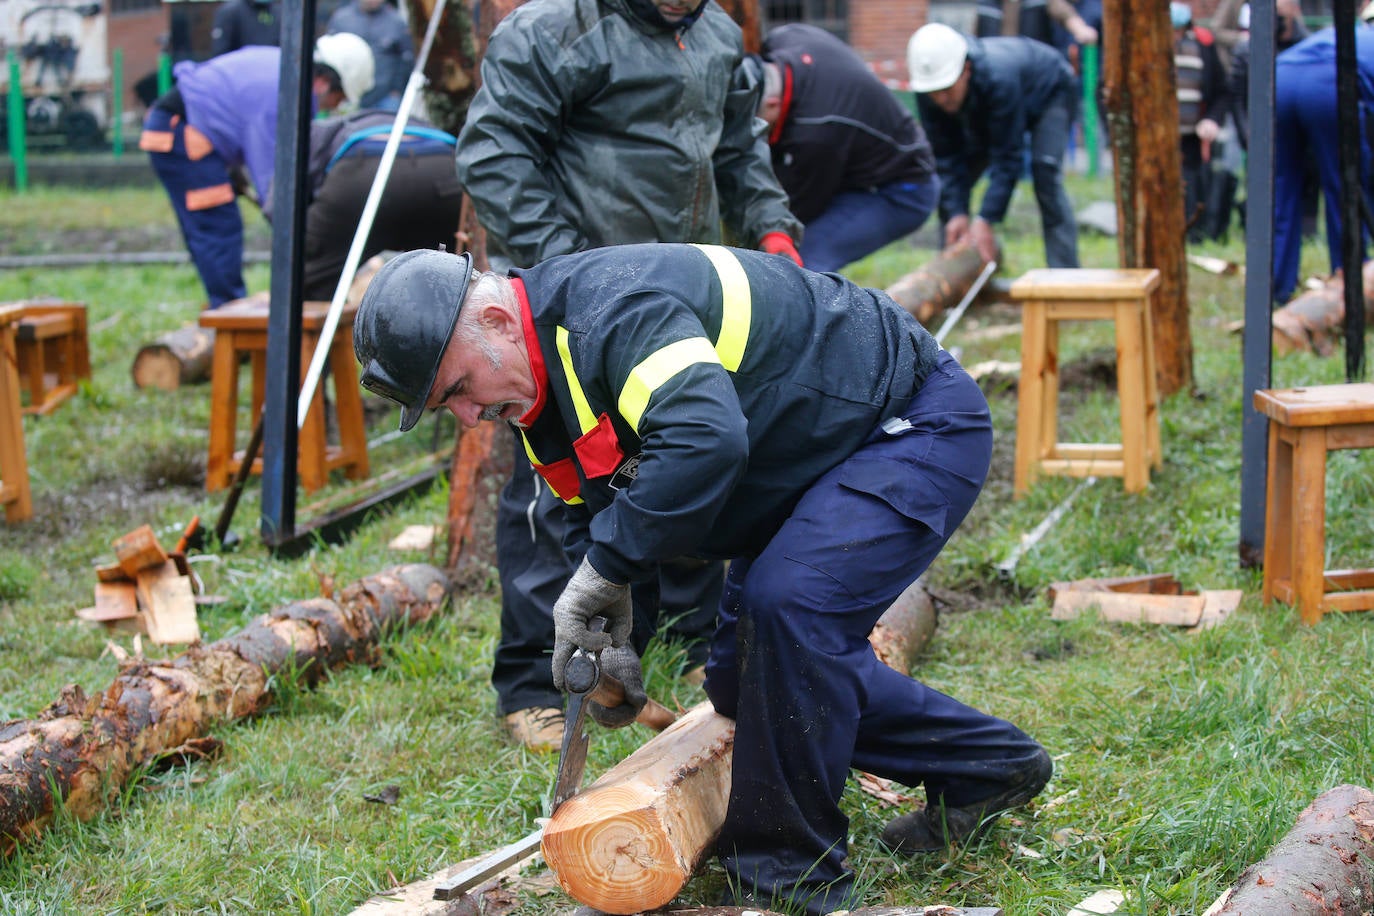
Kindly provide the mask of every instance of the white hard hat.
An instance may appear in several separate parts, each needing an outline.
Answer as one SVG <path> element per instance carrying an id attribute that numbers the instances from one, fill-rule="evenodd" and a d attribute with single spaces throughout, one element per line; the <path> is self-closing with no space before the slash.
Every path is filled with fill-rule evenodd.
<path id="1" fill-rule="evenodd" d="M 374 85 L 374 58 L 368 42 L 356 34 L 341 32 L 321 36 L 316 42 L 313 59 L 315 63 L 326 65 L 338 73 L 344 94 L 348 101 L 356 105 L 359 101 Z"/>
<path id="2" fill-rule="evenodd" d="M 949 26 L 939 23 L 928 23 L 914 33 L 908 44 L 907 57 L 911 89 L 918 93 L 933 92 L 949 88 L 957 81 L 961 74 L 967 57 L 968 45 L 963 35 Z"/>

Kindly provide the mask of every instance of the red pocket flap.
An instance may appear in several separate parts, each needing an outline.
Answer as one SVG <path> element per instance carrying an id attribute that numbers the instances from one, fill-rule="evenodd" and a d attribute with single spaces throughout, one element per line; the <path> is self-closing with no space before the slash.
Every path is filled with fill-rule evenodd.
<path id="1" fill-rule="evenodd" d="M 580 482 L 576 466 L 571 458 L 566 458 L 549 464 L 533 464 L 534 468 L 548 484 L 556 496 L 565 502 L 577 498 L 580 493 Z"/>
<path id="2" fill-rule="evenodd" d="M 623 461 L 623 453 L 608 413 L 603 413 L 598 419 L 597 427 L 584 434 L 573 443 L 574 451 L 584 473 L 589 479 L 612 475 Z"/>

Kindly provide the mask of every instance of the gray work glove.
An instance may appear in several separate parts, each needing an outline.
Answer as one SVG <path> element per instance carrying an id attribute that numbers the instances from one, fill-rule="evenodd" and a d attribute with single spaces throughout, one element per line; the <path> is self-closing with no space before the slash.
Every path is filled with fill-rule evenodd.
<path id="1" fill-rule="evenodd" d="M 618 585 L 607 580 L 594 569 L 585 557 L 554 604 L 555 643 L 552 661 L 553 684 L 561 691 L 565 690 L 565 668 L 575 649 L 580 648 L 592 652 L 626 644 L 631 633 L 633 621 L 630 589 L 628 585 Z M 592 633 L 588 627 L 589 620 L 598 615 L 606 619 L 605 633 Z"/>
<path id="2" fill-rule="evenodd" d="M 609 708 L 593 701 L 588 704 L 588 712 L 594 720 L 604 727 L 614 729 L 631 724 L 648 701 L 644 688 L 641 662 L 633 647 L 627 646 L 603 650 L 600 656 L 600 667 L 602 674 L 614 677 L 624 685 L 625 700 L 622 704 Z"/>

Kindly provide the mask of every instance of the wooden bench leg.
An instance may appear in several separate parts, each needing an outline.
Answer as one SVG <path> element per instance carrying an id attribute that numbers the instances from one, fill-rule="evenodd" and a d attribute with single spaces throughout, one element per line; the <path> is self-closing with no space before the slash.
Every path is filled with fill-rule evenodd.
<path id="1" fill-rule="evenodd" d="M 298 433 L 298 472 L 301 485 L 306 491 L 312 492 L 321 488 L 327 482 L 328 476 L 324 389 L 321 383 L 316 388 L 304 422 Z M 318 340 L 318 334 L 302 334 L 302 346 L 301 363 L 303 373 L 310 363 Z"/>
<path id="2" fill-rule="evenodd" d="M 233 334 L 222 330 L 215 337 L 212 371 L 210 424 L 206 477 L 206 490 L 212 492 L 228 487 L 234 463 L 235 434 L 238 404 L 238 355 L 234 345 Z"/>
<path id="3" fill-rule="evenodd" d="M 1044 393 L 1045 360 L 1047 341 L 1045 311 L 1037 304 L 1028 302 L 1023 306 L 1022 339 L 1022 362 L 1018 392 L 1017 425 L 1014 467 L 1014 496 L 1018 498 L 1025 495 L 1034 479 L 1036 466 L 1042 455 L 1044 444 L 1041 440 L 1043 418 L 1041 416 Z"/>
<path id="4" fill-rule="evenodd" d="M 1325 556 L 1325 489 L 1326 449 L 1325 428 L 1299 429 L 1294 457 L 1292 501 L 1293 584 L 1296 604 L 1305 623 L 1316 624 L 1323 615 Z"/>
<path id="5" fill-rule="evenodd" d="M 330 365 L 334 383 L 336 415 L 338 420 L 339 438 L 346 476 L 350 479 L 366 479 L 370 472 L 363 407 L 350 335 L 336 335 L 330 356 Z"/>
<path id="6" fill-rule="evenodd" d="M 1123 485 L 1126 492 L 1141 492 L 1148 487 L 1149 479 L 1146 452 L 1146 410 L 1145 353 L 1139 302 L 1120 302 L 1116 307 L 1117 382 L 1121 425 L 1123 472 Z"/>
<path id="7" fill-rule="evenodd" d="M 20 385 L 12 326 L 0 329 L 0 491 L 3 491 L 6 520 L 10 522 L 21 521 L 32 517 L 32 500 L 23 433 Z"/>
<path id="8" fill-rule="evenodd" d="M 1291 445 L 1282 440 L 1280 428 L 1270 420 L 1268 436 L 1268 467 L 1266 487 L 1266 510 L 1262 589 L 1262 600 L 1266 605 L 1274 599 L 1276 583 L 1292 580 L 1292 494 L 1293 454 Z"/>
<path id="9" fill-rule="evenodd" d="M 1145 343 L 1144 366 L 1146 389 L 1146 421 L 1147 449 L 1153 467 L 1158 471 L 1163 465 L 1161 433 L 1160 428 L 1160 400 L 1158 384 L 1158 375 L 1153 330 L 1152 300 L 1148 298 L 1143 302 L 1141 312 L 1142 336 Z"/>

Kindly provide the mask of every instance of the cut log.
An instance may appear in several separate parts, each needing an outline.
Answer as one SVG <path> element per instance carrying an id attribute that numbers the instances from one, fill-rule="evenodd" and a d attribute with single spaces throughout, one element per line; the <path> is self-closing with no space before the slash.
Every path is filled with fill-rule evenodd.
<path id="1" fill-rule="evenodd" d="M 168 561 L 168 556 L 160 545 L 150 525 L 144 525 L 114 540 L 113 545 L 119 565 L 128 579 L 133 580 L 137 578 L 139 572 L 145 569 L 161 566 Z"/>
<path id="2" fill-rule="evenodd" d="M 137 351 L 131 369 L 133 383 L 140 388 L 155 388 L 172 391 L 185 384 L 203 383 L 209 380 L 212 361 L 214 331 L 194 324 L 189 324 L 160 336 Z"/>
<path id="3" fill-rule="evenodd" d="M 1330 356 L 1344 339 L 1344 324 L 1345 312 L 1343 276 L 1338 272 L 1318 288 L 1306 290 L 1272 313 L 1273 347 L 1280 355 L 1292 352 L 1311 352 L 1321 356 Z M 1374 260 L 1365 264 L 1362 275 L 1362 281 L 1367 321 L 1374 320 Z"/>
<path id="4" fill-rule="evenodd" d="M 1242 914 L 1281 914 L 1293 916 L 1368 912 L 1374 896 L 1374 795 L 1369 789 L 1346 784 L 1322 793 L 1299 815 L 1293 829 L 1273 847 L 1263 860 L 1245 869 L 1236 884 L 1206 912 L 1220 916 L 1238 916 Z"/>
<path id="5" fill-rule="evenodd" d="M 937 616 L 933 601 L 926 588 L 923 579 L 919 579 L 908 587 L 884 613 L 870 634 L 869 639 L 880 661 L 903 674 L 909 674 L 919 653 L 930 641 L 937 626 Z"/>
<path id="6" fill-rule="evenodd" d="M 987 263 L 972 246 L 964 244 L 941 252 L 935 259 L 922 267 L 900 278 L 884 291 L 923 324 L 928 324 L 940 313 L 956 305 L 968 291 Z"/>
<path id="7" fill-rule="evenodd" d="M 730 787 L 734 724 L 706 703 L 700 704 L 584 790 L 561 805 L 544 829 L 541 851 L 563 890 L 576 900 L 610 914 L 634 914 L 665 905 L 679 892 L 712 846 L 724 822 Z"/>
<path id="8" fill-rule="evenodd" d="M 419 623 L 439 612 L 447 593 L 447 581 L 440 569 L 414 564 L 375 574 L 346 587 L 336 601 L 320 598 L 298 601 L 261 616 L 233 636 L 189 650 L 165 663 L 140 660 L 124 667 L 107 690 L 91 698 L 74 685 L 36 718 L 0 723 L 0 855 L 42 832 L 60 803 L 77 820 L 90 819 L 118 794 L 131 773 L 222 722 L 256 714 L 272 702 L 269 685 L 274 678 L 293 677 L 302 686 L 313 686 L 327 669 L 379 659 L 378 638 L 390 625 Z"/>

